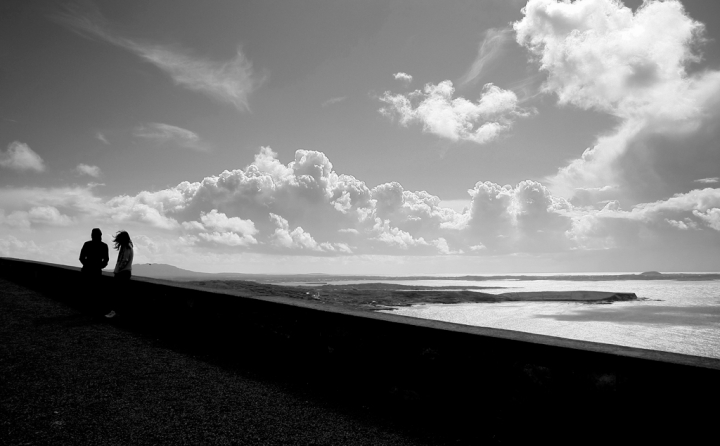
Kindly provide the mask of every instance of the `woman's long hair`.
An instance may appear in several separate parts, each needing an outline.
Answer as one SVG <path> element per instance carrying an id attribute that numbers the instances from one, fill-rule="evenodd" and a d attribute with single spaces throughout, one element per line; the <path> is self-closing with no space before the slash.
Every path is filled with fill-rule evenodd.
<path id="1" fill-rule="evenodd" d="M 113 240 L 115 249 L 119 251 L 121 247 L 133 247 L 133 244 L 127 231 L 118 231 L 115 235 Z"/>

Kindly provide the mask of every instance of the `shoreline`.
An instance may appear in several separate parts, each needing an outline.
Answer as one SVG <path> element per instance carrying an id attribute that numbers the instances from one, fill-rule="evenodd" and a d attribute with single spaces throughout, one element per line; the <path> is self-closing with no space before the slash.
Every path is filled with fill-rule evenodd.
<path id="1" fill-rule="evenodd" d="M 237 280 L 206 280 L 183 282 L 183 283 L 203 288 L 227 290 L 241 296 L 279 296 L 368 311 L 386 310 L 390 307 L 402 307 L 423 304 L 496 303 L 501 302 L 575 302 L 605 304 L 620 301 L 637 300 L 635 293 L 626 293 L 595 291 L 543 291 L 511 292 L 496 294 L 485 293 L 477 290 L 502 288 L 503 287 L 461 286 L 452 286 L 436 287 L 374 283 L 343 285 L 326 284 L 317 286 L 288 286 Z"/>

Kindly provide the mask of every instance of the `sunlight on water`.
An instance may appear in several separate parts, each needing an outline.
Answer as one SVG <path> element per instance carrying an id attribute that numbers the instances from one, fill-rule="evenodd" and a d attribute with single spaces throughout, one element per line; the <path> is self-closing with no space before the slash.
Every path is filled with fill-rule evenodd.
<path id="1" fill-rule="evenodd" d="M 583 340 L 659 350 L 701 356 L 720 358 L 720 281 L 564 281 L 550 280 L 528 281 L 486 281 L 476 282 L 445 280 L 439 281 L 387 281 L 393 283 L 435 286 L 456 285 L 479 286 L 504 286 L 512 289 L 481 290 L 492 294 L 513 291 L 556 291 L 573 290 L 633 292 L 639 297 L 649 299 L 604 305 L 569 302 L 522 302 L 439 305 L 419 305 L 387 311 L 391 313 L 420 318 L 439 320 L 461 324 L 506 329 Z"/>

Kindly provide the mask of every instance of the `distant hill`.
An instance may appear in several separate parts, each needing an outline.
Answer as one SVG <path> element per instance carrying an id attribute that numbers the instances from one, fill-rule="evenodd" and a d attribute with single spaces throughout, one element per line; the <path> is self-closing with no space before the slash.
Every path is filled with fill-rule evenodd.
<path id="1" fill-rule="evenodd" d="M 132 270 L 133 275 L 138 276 L 162 279 L 178 279 L 185 278 L 189 280 L 194 280 L 200 278 L 213 276 L 212 274 L 206 273 L 196 272 L 179 268 L 168 264 L 149 263 L 145 264 L 133 265 Z"/>
<path id="2" fill-rule="evenodd" d="M 180 281 L 196 281 L 219 280 L 249 280 L 265 282 L 266 281 L 288 281 L 290 276 L 278 275 L 278 276 L 262 274 L 228 273 L 207 273 L 191 271 L 173 266 L 168 264 L 154 263 L 133 265 L 132 272 L 133 276 Z"/>

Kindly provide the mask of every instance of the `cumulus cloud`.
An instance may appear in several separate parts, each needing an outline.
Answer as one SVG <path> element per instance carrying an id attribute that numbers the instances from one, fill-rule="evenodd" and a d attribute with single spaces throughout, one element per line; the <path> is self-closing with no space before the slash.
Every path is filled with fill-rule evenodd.
<path id="1" fill-rule="evenodd" d="M 695 182 L 700 183 L 707 184 L 711 184 L 720 182 L 720 177 L 707 177 L 709 178 L 704 178 L 695 180 Z"/>
<path id="2" fill-rule="evenodd" d="M 0 150 L 0 166 L 11 169 L 21 171 L 30 171 L 43 172 L 46 168 L 44 162 L 41 157 L 26 144 L 18 141 L 14 141 L 8 145 L 7 151 Z"/>
<path id="3" fill-rule="evenodd" d="M 413 79 L 414 78 L 410 75 L 406 73 L 402 72 L 398 72 L 393 75 L 394 79 L 399 80 L 406 84 L 407 85 L 411 83 Z"/>
<path id="4" fill-rule="evenodd" d="M 200 151 L 206 151 L 207 147 L 202 143 L 199 135 L 189 130 L 167 124 L 157 123 L 150 123 L 146 125 L 137 127 L 133 131 L 134 136 L 155 142 L 159 144 L 163 144 L 174 145 L 180 147 L 188 148 Z"/>
<path id="5" fill-rule="evenodd" d="M 56 20 L 84 36 L 97 38 L 130 51 L 168 74 L 176 84 L 190 90 L 202 93 L 218 101 L 231 104 L 240 110 L 249 110 L 248 97 L 264 81 L 254 73 L 252 64 L 239 48 L 234 57 L 229 60 L 220 62 L 211 60 L 193 55 L 186 51 L 167 45 L 161 45 L 123 37 L 112 31 L 107 21 L 97 9 L 83 9 L 70 6 L 66 12 L 57 16 Z"/>
<path id="6" fill-rule="evenodd" d="M 208 213 L 201 212 L 200 219 L 201 223 L 195 222 L 183 222 L 184 228 L 194 228 L 202 230 L 209 230 L 209 232 L 200 232 L 198 235 L 201 239 L 223 245 L 234 246 L 246 246 L 258 243 L 254 236 L 258 231 L 252 221 L 248 220 L 244 220 L 237 217 L 229 217 L 225 214 L 214 209 Z"/>
<path id="7" fill-rule="evenodd" d="M 401 125 L 406 126 L 412 123 L 420 123 L 425 131 L 453 141 L 468 141 L 483 144 L 493 140 L 512 126 L 515 119 L 519 117 L 528 116 L 530 112 L 518 106 L 517 96 L 512 91 L 504 90 L 491 84 L 486 84 L 477 103 L 461 97 L 453 98 L 455 90 L 451 81 L 447 80 L 436 85 L 426 84 L 423 90 L 417 90 L 407 95 L 400 94 L 394 95 L 387 91 L 379 99 L 388 105 L 380 109 L 380 113 L 390 118 L 397 118 Z"/>
<path id="8" fill-rule="evenodd" d="M 480 42 L 476 58 L 466 73 L 458 81 L 460 85 L 474 84 L 481 78 L 486 65 L 499 55 L 503 45 L 510 40 L 511 30 L 507 28 L 502 29 L 490 28 L 485 33 L 483 40 Z"/>
<path id="9" fill-rule="evenodd" d="M 609 113 L 620 118 L 620 123 L 614 131 L 598 138 L 594 145 L 548 180 L 556 193 L 570 197 L 577 189 L 617 187 L 615 197 L 637 203 L 661 198 L 679 190 L 691 190 L 695 178 L 707 176 L 720 161 L 714 142 L 720 136 L 715 123 L 720 115 L 720 72 L 709 70 L 688 74 L 688 66 L 701 58 L 694 50 L 702 40 L 703 25 L 689 17 L 679 1 L 647 1 L 634 12 L 616 0 L 579 0 L 571 3 L 552 0 L 530 0 L 524 9 L 524 18 L 514 24 L 518 43 L 525 46 L 536 57 L 541 69 L 549 75 L 543 90 L 557 95 L 560 103 Z"/>
<path id="10" fill-rule="evenodd" d="M 395 181 L 370 188 L 357 178 L 336 172 L 330 160 L 322 152 L 298 150 L 291 162 L 282 163 L 274 151 L 262 148 L 248 166 L 165 189 L 103 199 L 94 194 L 92 187 L 55 188 L 0 188 L 0 224 L 7 252 L 20 253 L 24 248 L 31 257 L 31 246 L 21 241 L 27 233 L 54 240 L 60 231 L 78 233 L 73 237 L 85 239 L 87 228 L 119 225 L 131 231 L 147 259 L 203 258 L 210 262 L 236 255 L 339 256 L 339 261 L 366 256 L 467 256 L 491 258 L 506 255 L 541 255 L 654 246 L 661 240 L 672 240 L 670 234 L 710 250 L 720 228 L 720 189 L 699 189 L 658 200 L 622 208 L 617 201 L 607 201 L 601 210 L 590 206 L 577 206 L 554 194 L 542 183 L 526 180 L 512 186 L 480 181 L 468 190 L 469 204 L 460 211 L 443 206 L 440 198 L 426 191 L 409 191 Z M 76 245 L 62 248 L 72 261 L 76 256 Z M 50 249 L 47 242 L 37 247 Z"/>
<path id="11" fill-rule="evenodd" d="M 561 103 L 569 103 L 584 108 L 595 108 L 623 116 L 631 116 L 650 111 L 654 114 L 666 114 L 670 116 L 682 116 L 692 111 L 692 104 L 685 100 L 689 87 L 685 67 L 689 62 L 698 60 L 698 56 L 692 52 L 692 45 L 703 28 L 702 24 L 691 19 L 678 1 L 647 1 L 635 12 L 617 0 L 580 0 L 572 3 L 553 0 L 530 0 L 524 9 L 525 17 L 514 24 L 518 43 L 527 47 L 539 60 L 541 69 L 549 74 L 544 88 L 557 94 Z"/>
<path id="12" fill-rule="evenodd" d="M 89 165 L 81 163 L 75 169 L 78 174 L 83 175 L 87 175 L 98 179 L 101 175 L 101 169 L 97 166 Z"/>

